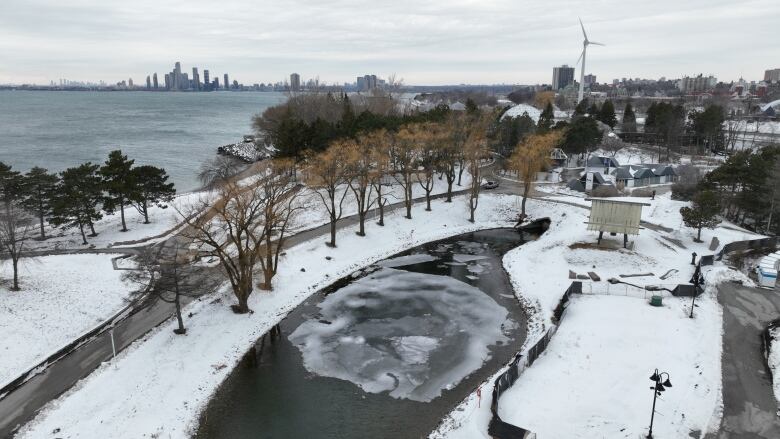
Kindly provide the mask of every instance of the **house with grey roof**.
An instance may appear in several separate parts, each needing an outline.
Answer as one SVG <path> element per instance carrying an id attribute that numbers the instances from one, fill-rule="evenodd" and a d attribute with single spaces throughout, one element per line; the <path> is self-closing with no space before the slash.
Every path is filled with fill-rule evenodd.
<path id="1" fill-rule="evenodd" d="M 625 187 L 640 187 L 658 184 L 671 183 L 677 181 L 678 177 L 672 166 L 668 165 L 654 164 L 642 164 L 638 165 L 624 165 L 617 168 L 611 172 L 616 184 Z"/>

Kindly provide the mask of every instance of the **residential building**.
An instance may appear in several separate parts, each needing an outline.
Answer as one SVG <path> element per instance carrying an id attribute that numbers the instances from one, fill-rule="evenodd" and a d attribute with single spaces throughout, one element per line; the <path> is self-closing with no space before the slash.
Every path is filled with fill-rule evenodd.
<path id="1" fill-rule="evenodd" d="M 229 77 L 227 73 L 225 73 L 223 77 L 224 79 L 224 80 L 223 84 L 225 89 L 228 90 L 229 88 Z"/>
<path id="2" fill-rule="evenodd" d="M 687 76 L 679 80 L 677 85 L 679 90 L 684 93 L 701 93 L 713 89 L 717 83 L 717 79 L 713 76 L 704 76 L 701 74 L 695 77 L 689 77 Z"/>
<path id="3" fill-rule="evenodd" d="M 563 65 L 559 67 L 554 67 L 553 74 L 552 87 L 554 91 L 557 91 L 566 87 L 566 86 L 574 83 L 574 68 L 567 65 Z"/>
<path id="4" fill-rule="evenodd" d="M 159 87 L 157 73 L 155 72 L 152 76 L 153 87 L 156 91 Z"/>
<path id="5" fill-rule="evenodd" d="M 588 74 L 584 76 L 584 84 L 587 88 L 588 87 L 594 84 L 597 84 L 597 80 L 596 75 L 590 74 Z"/>
<path id="6" fill-rule="evenodd" d="M 300 75 L 297 73 L 293 73 L 291 74 L 290 75 L 290 90 L 293 91 L 300 91 Z"/>
<path id="7" fill-rule="evenodd" d="M 193 67 L 192 70 L 192 86 L 191 88 L 196 91 L 200 91 L 200 78 L 199 74 L 198 69 L 197 67 Z"/>
<path id="8" fill-rule="evenodd" d="M 211 88 L 210 73 L 208 69 L 204 69 L 204 80 L 203 82 L 204 86 L 204 90 L 207 91 L 211 90 Z"/>
<path id="9" fill-rule="evenodd" d="M 780 68 L 775 68 L 777 69 L 770 69 L 765 71 L 764 78 L 764 82 L 771 83 L 780 83 Z"/>
<path id="10" fill-rule="evenodd" d="M 147 90 L 151 90 L 152 86 L 151 85 L 151 76 L 147 75 L 146 80 L 146 88 Z"/>

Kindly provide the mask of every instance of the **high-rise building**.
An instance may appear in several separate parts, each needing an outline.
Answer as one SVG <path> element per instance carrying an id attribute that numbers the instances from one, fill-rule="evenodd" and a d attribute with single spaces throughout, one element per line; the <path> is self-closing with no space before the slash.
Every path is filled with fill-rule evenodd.
<path id="1" fill-rule="evenodd" d="M 356 86 L 358 91 L 362 91 L 366 89 L 366 85 L 365 78 L 364 76 L 358 76 L 356 82 Z"/>
<path id="2" fill-rule="evenodd" d="M 584 76 L 584 85 L 587 87 L 597 83 L 596 75 L 590 74 L 588 74 Z"/>
<path id="3" fill-rule="evenodd" d="M 677 86 L 680 91 L 684 93 L 698 93 L 707 91 L 713 89 L 717 83 L 717 79 L 712 75 L 705 77 L 700 73 L 697 77 L 690 77 L 686 76 L 678 81 Z"/>
<path id="4" fill-rule="evenodd" d="M 211 90 L 210 73 L 208 69 L 204 69 L 204 80 L 203 82 L 204 86 L 204 90 L 207 91 Z"/>
<path id="5" fill-rule="evenodd" d="M 155 90 L 158 89 L 158 80 L 157 73 L 155 72 L 152 77 L 153 87 Z"/>
<path id="6" fill-rule="evenodd" d="M 765 71 L 764 80 L 765 82 L 770 83 L 776 83 L 780 82 L 780 68 L 775 68 L 777 69 L 770 69 Z"/>
<path id="7" fill-rule="evenodd" d="M 173 73 L 173 88 L 177 90 L 181 90 L 185 88 L 184 85 L 184 80 L 181 70 L 181 63 L 176 61 L 175 66 Z"/>
<path id="8" fill-rule="evenodd" d="M 219 79 L 218 77 L 214 79 L 213 84 L 213 90 L 218 90 L 220 87 Z"/>
<path id="9" fill-rule="evenodd" d="M 193 73 L 192 80 L 192 89 L 196 91 L 200 91 L 200 79 L 198 69 L 197 67 L 193 67 L 192 70 L 192 75 Z"/>
<path id="10" fill-rule="evenodd" d="M 170 90 L 171 88 L 171 75 L 168 73 L 167 72 L 164 76 L 164 85 L 166 90 Z"/>
<path id="11" fill-rule="evenodd" d="M 230 88 L 229 85 L 229 77 L 227 73 L 225 73 L 224 76 L 224 80 L 223 84 L 226 91 L 227 90 Z"/>
<path id="12" fill-rule="evenodd" d="M 133 82 L 132 78 L 129 78 L 128 83 L 128 88 L 133 88 Z"/>
<path id="13" fill-rule="evenodd" d="M 297 73 L 292 73 L 290 76 L 290 90 L 293 91 L 299 91 L 300 89 L 300 75 Z"/>
<path id="14" fill-rule="evenodd" d="M 574 68 L 564 64 L 559 67 L 554 67 L 553 71 L 552 88 L 555 92 L 566 87 L 566 86 L 574 83 Z"/>
<path id="15" fill-rule="evenodd" d="M 151 90 L 151 76 L 147 75 L 146 80 L 146 88 L 147 90 Z"/>

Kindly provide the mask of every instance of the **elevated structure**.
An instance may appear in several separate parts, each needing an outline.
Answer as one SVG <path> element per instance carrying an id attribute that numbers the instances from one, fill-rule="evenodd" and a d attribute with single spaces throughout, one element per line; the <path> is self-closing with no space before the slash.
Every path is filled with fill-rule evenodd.
<path id="1" fill-rule="evenodd" d="M 600 244 L 604 232 L 608 232 L 612 235 L 620 234 L 624 234 L 624 240 L 623 247 L 626 248 L 628 241 L 628 235 L 638 235 L 640 228 L 642 206 L 651 206 L 647 203 L 631 201 L 599 198 L 587 198 L 586 201 L 591 201 L 592 205 L 589 218 L 586 224 L 588 225 L 587 230 L 599 232 L 598 243 Z"/>

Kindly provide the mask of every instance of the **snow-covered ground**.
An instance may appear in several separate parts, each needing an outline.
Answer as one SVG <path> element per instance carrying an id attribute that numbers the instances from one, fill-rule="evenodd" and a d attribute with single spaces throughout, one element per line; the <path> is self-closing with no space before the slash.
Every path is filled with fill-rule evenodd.
<path id="1" fill-rule="evenodd" d="M 773 327 L 769 330 L 770 340 L 770 344 L 767 358 L 767 362 L 772 372 L 773 388 L 776 401 L 780 401 L 780 327 Z"/>
<path id="2" fill-rule="evenodd" d="M 12 273 L 10 263 L 0 263 L 0 340 L 0 387 L 28 370 L 75 339 L 97 326 L 114 313 L 126 306 L 126 299 L 134 286 L 125 284 L 121 279 L 121 272 L 112 269 L 111 254 L 80 254 L 78 255 L 48 256 L 31 259 L 22 259 L 20 266 L 20 291 L 9 291 L 9 283 Z"/>
<path id="3" fill-rule="evenodd" d="M 58 428 L 60 438 L 88 437 L 139 438 L 152 436 L 170 438 L 186 437 L 196 425 L 198 415 L 212 394 L 253 342 L 308 296 L 337 279 L 371 263 L 421 243 L 479 229 L 512 225 L 517 209 L 517 198 L 509 196 L 483 195 L 476 213 L 476 223 L 469 223 L 465 197 L 457 197 L 452 203 L 433 202 L 433 212 L 425 212 L 422 204 L 414 205 L 412 220 L 406 220 L 398 210 L 386 217 L 386 227 L 379 227 L 371 221 L 367 226 L 367 237 L 358 237 L 351 228 L 339 231 L 337 249 L 325 246 L 321 237 L 290 248 L 281 261 L 273 292 L 256 291 L 250 299 L 251 315 L 234 315 L 228 305 L 235 301 L 229 292 L 224 291 L 191 303 L 185 310 L 185 315 L 192 314 L 187 320 L 188 335 L 178 337 L 172 333 L 174 322 L 164 324 L 79 383 L 64 395 L 46 406 L 36 419 L 22 429 L 18 438 L 49 438 L 52 431 Z"/>
<path id="4" fill-rule="evenodd" d="M 562 294 L 572 282 L 568 275 L 569 269 L 581 275 L 593 270 L 602 278 L 601 282 L 583 281 L 583 291 L 600 293 L 574 298 L 549 348 L 499 401 L 499 413 L 504 420 L 537 433 L 539 438 L 581 437 L 637 437 L 646 432 L 652 395 L 648 388 L 653 368 L 658 367 L 669 372 L 675 385 L 659 404 L 664 426 L 657 429 L 665 437 L 687 437 L 689 430 L 707 430 L 717 427 L 721 409 L 720 394 L 721 312 L 715 296 L 714 285 L 728 277 L 724 272 L 732 273 L 719 264 L 704 271 L 708 284 L 707 293 L 697 300 L 696 319 L 687 319 L 691 300 L 665 297 L 663 309 L 650 307 L 641 289 L 618 285 L 608 287 L 612 294 L 640 293 L 622 297 L 609 296 L 606 280 L 614 277 L 640 286 L 653 285 L 670 286 L 688 281 L 692 274 L 690 253 L 711 254 L 706 245 L 713 236 L 718 236 L 721 245 L 731 241 L 757 238 L 750 233 L 723 227 L 702 232 L 703 244 L 693 243 L 695 231 L 682 225 L 679 209 L 683 204 L 667 197 L 638 199 L 652 205 L 643 209 L 643 219 L 670 227 L 671 233 L 646 229 L 634 238 L 633 250 L 621 249 L 622 237 L 605 237 L 605 244 L 612 243 L 612 249 L 595 249 L 596 233 L 586 231 L 587 210 L 561 205 L 542 211 L 553 219 L 551 227 L 540 239 L 510 251 L 504 258 L 504 265 L 512 280 L 518 298 L 532 312 L 526 349 L 535 343 L 552 324 L 552 314 Z M 432 438 L 487 438 L 492 380 L 483 384 L 481 408 L 477 408 L 477 399 L 474 393 L 459 405 L 433 434 Z M 650 276 L 620 278 L 619 274 L 638 274 L 651 272 Z M 575 197 L 562 197 L 584 205 L 590 203 Z M 532 203 L 532 216 L 540 216 L 537 203 Z"/>

